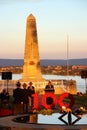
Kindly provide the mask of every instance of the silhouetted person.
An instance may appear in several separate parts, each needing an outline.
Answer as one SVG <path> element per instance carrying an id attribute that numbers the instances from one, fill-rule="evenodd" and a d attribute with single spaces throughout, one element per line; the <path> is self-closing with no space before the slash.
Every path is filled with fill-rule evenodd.
<path id="1" fill-rule="evenodd" d="M 50 92 L 54 93 L 54 87 L 51 81 L 49 81 L 47 85 L 45 87 L 45 92 Z M 47 105 L 48 104 L 52 104 L 53 103 L 53 99 L 50 97 L 49 96 L 46 100 Z"/>
<path id="2" fill-rule="evenodd" d="M 21 86 L 23 86 L 23 113 L 28 113 L 28 106 L 29 100 L 28 95 L 27 84 L 25 83 Z"/>
<path id="3" fill-rule="evenodd" d="M 17 88 L 13 90 L 14 104 L 14 114 L 21 114 L 23 110 L 22 108 L 23 102 L 23 90 L 21 88 L 21 83 L 18 81 L 16 85 Z"/>
<path id="4" fill-rule="evenodd" d="M 32 82 L 30 82 L 28 88 L 28 90 L 29 102 L 30 107 L 34 106 L 33 105 L 33 99 L 32 94 L 36 93 L 35 92 L 35 87 L 34 87 Z"/>
<path id="5" fill-rule="evenodd" d="M 9 93 L 5 90 L 7 89 L 3 89 L 3 90 L 0 95 L 0 101 L 1 99 L 0 103 L 0 107 L 2 107 L 4 105 L 2 104 L 9 105 Z"/>
<path id="6" fill-rule="evenodd" d="M 45 90 L 54 92 L 54 86 L 50 80 L 46 86 L 45 85 Z"/>
<path id="7" fill-rule="evenodd" d="M 9 99 L 9 93 L 5 90 L 7 89 L 3 89 L 3 90 L 0 95 L 0 97 L 3 102 L 7 102 Z"/>

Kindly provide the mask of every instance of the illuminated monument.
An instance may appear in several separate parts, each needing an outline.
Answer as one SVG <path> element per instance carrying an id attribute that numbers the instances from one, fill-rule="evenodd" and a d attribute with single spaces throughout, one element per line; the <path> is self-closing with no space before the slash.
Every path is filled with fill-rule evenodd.
<path id="1" fill-rule="evenodd" d="M 38 45 L 38 39 L 37 34 L 36 21 L 35 17 L 31 14 L 27 17 L 26 32 L 25 46 L 24 61 L 23 70 L 22 81 L 27 81 L 25 82 L 30 81 L 35 81 L 33 82 L 40 81 L 44 80 L 42 78 L 42 76 L 40 66 L 39 50 Z"/>
<path id="2" fill-rule="evenodd" d="M 35 91 L 41 93 L 39 94 L 43 94 L 45 93 L 44 89 L 48 82 L 48 80 L 47 79 L 43 79 L 42 76 L 40 65 L 39 50 L 38 43 L 37 30 L 36 25 L 36 21 L 35 17 L 31 14 L 27 17 L 26 31 L 25 48 L 24 57 L 24 61 L 23 70 L 22 79 L 19 80 L 23 83 L 24 82 L 26 82 L 27 83 L 31 81 L 31 83 L 32 81 L 35 87 Z M 51 79 L 55 87 L 55 94 L 60 94 L 66 92 L 70 92 L 72 94 L 76 94 L 76 82 L 73 80 L 68 81 L 69 83 L 69 90 L 66 88 L 68 88 L 66 84 L 65 86 L 65 80 L 56 79 L 54 80 Z"/>

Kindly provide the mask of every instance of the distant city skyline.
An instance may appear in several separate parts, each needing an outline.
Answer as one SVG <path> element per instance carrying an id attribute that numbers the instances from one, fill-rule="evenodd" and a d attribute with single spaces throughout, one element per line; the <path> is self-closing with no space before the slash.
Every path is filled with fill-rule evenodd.
<path id="1" fill-rule="evenodd" d="M 15 0 L 0 0 L 0 58 L 17 59 L 23 59 L 24 57 L 25 42 L 26 28 L 26 22 L 27 18 L 31 13 L 35 16 L 37 24 L 37 28 L 38 38 L 39 49 L 40 59 L 66 59 L 67 57 L 67 34 L 68 36 L 68 40 L 69 50 L 68 54 L 70 59 L 85 58 L 87 58 L 87 0 L 36 0 L 19 0 L 21 1 Z"/>

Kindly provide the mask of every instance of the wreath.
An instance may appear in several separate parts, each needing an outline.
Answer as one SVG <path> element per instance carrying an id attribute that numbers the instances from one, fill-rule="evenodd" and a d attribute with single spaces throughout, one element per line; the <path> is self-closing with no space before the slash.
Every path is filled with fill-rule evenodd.
<path id="1" fill-rule="evenodd" d="M 72 94 L 68 93 L 65 93 L 59 96 L 61 97 L 58 98 L 58 102 L 60 106 L 61 107 L 65 106 L 67 108 L 71 108 L 72 107 L 74 103 L 74 99 Z M 65 97 L 66 99 L 66 97 L 70 99 L 70 103 L 64 103 L 64 101 L 63 101 Z"/>

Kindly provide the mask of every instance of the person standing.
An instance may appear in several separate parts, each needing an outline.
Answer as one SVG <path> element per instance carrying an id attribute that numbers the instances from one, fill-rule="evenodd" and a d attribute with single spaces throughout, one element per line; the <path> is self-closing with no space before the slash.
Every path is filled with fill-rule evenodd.
<path id="1" fill-rule="evenodd" d="M 5 88 L 4 88 L 2 92 L 0 94 L 0 108 L 4 106 L 3 105 L 7 106 L 9 109 L 9 96 L 10 98 L 9 94 Z"/>
<path id="2" fill-rule="evenodd" d="M 32 82 L 29 82 L 28 91 L 29 101 L 29 105 L 32 109 L 33 103 L 33 98 L 32 94 L 36 93 L 35 92 L 35 87 L 34 87 Z"/>
<path id="3" fill-rule="evenodd" d="M 0 95 L 0 98 L 3 103 L 7 103 L 9 100 L 9 93 L 5 90 L 7 89 L 3 89 L 3 90 Z"/>
<path id="4" fill-rule="evenodd" d="M 23 113 L 28 113 L 28 106 L 29 102 L 28 95 L 27 84 L 25 83 L 21 86 L 23 86 Z"/>
<path id="5" fill-rule="evenodd" d="M 50 80 L 47 85 L 45 87 L 45 93 L 48 92 L 54 93 L 54 86 Z M 47 97 L 46 102 L 48 104 L 52 104 L 53 103 L 53 99 L 51 97 Z"/>
<path id="6" fill-rule="evenodd" d="M 12 113 L 17 114 L 22 114 L 23 112 L 23 90 L 21 88 L 21 83 L 18 81 L 16 84 L 16 86 L 17 88 L 13 90 L 14 104 L 14 112 Z"/>
<path id="7" fill-rule="evenodd" d="M 54 86 L 50 80 L 46 86 L 45 85 L 45 90 L 54 92 Z"/>

